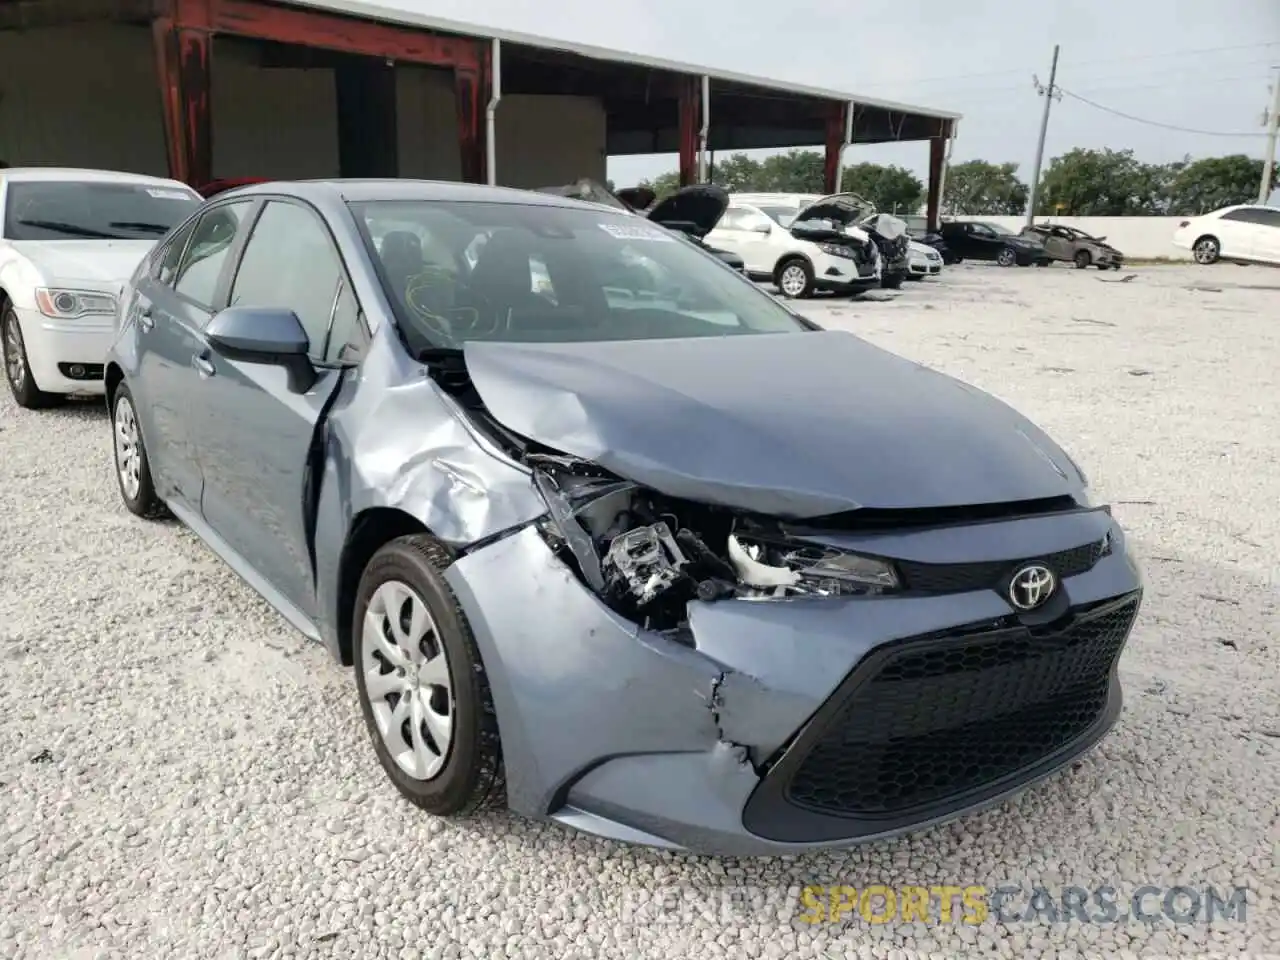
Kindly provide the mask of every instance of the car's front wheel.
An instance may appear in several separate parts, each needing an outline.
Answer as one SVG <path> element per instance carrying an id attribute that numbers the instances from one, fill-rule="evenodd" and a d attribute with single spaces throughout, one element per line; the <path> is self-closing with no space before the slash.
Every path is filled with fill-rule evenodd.
<path id="1" fill-rule="evenodd" d="M 814 287 L 814 278 L 812 269 L 807 261 L 799 257 L 794 257 L 783 261 L 777 267 L 775 273 L 775 283 L 784 296 L 795 299 L 811 297 Z"/>
<path id="2" fill-rule="evenodd" d="M 1004 247 L 999 252 L 997 256 L 997 263 L 1003 267 L 1011 267 L 1015 265 L 1017 260 L 1016 252 L 1010 247 Z"/>
<path id="3" fill-rule="evenodd" d="M 495 712 L 483 664 L 465 614 L 440 572 L 451 562 L 447 550 L 430 535 L 411 535 L 391 541 L 376 553 L 361 577 L 355 604 L 353 628 L 353 655 L 361 710 L 378 760 L 399 793 L 426 812 L 443 816 L 464 816 L 505 801 L 503 762 Z"/>
<path id="4" fill-rule="evenodd" d="M 1220 244 L 1216 237 L 1206 236 L 1198 239 L 1193 247 L 1193 255 L 1196 262 L 1202 265 L 1211 265 L 1219 260 L 1221 252 Z"/>
<path id="5" fill-rule="evenodd" d="M 113 395 L 111 411 L 113 444 L 117 481 L 123 502 L 129 511 L 142 518 L 155 519 L 164 516 L 167 510 L 155 492 L 146 449 L 144 444 L 132 395 L 127 385 L 121 384 Z"/>
<path id="6" fill-rule="evenodd" d="M 1074 262 L 1077 269 L 1085 269 L 1089 267 L 1092 261 L 1091 254 L 1086 250 L 1078 250 L 1074 256 Z"/>
<path id="7" fill-rule="evenodd" d="M 54 406 L 66 399 L 62 395 L 45 392 L 38 387 L 32 374 L 28 356 L 18 317 L 10 304 L 6 301 L 0 314 L 0 346 L 6 378 L 15 401 L 22 408 L 35 410 Z"/>

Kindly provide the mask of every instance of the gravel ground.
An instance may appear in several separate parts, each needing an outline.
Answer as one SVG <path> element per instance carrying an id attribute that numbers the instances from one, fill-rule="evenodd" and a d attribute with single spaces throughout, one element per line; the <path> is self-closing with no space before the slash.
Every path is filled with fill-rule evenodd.
<path id="1" fill-rule="evenodd" d="M 32 416 L 0 398 L 0 958 L 370 957 L 584 957 L 1242 956 L 1280 955 L 1280 647 L 1276 588 L 1280 545 L 1280 272 L 1255 267 L 1149 267 L 1124 274 L 964 266 L 880 302 L 812 301 L 806 311 L 997 393 L 1042 423 L 1076 455 L 1128 528 L 1148 578 L 1148 602 L 1121 665 L 1128 699 L 1120 726 L 1083 763 L 992 811 L 901 840 L 834 855 L 732 862 L 622 847 L 502 815 L 463 826 L 427 817 L 399 800 L 383 777 L 365 739 L 351 677 L 302 639 L 179 525 L 142 523 L 123 511 L 111 475 L 107 418 L 97 403 Z M 1016 885 L 1023 891 L 1114 886 L 1122 903 L 1140 886 L 1248 887 L 1248 918 L 1184 924 L 1006 922 L 869 924 L 855 913 L 842 924 L 804 925 L 796 898 L 800 885 Z"/>

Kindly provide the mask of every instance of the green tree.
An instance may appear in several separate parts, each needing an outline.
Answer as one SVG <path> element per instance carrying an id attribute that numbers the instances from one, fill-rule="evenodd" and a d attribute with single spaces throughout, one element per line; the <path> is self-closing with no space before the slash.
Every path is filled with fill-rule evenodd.
<path id="1" fill-rule="evenodd" d="M 1130 216 L 1162 213 L 1167 205 L 1164 192 L 1169 180 L 1169 167 L 1138 162 L 1131 150 L 1092 149 L 1077 148 L 1051 160 L 1042 178 L 1037 197 L 1037 215 L 1096 216 Z"/>
<path id="2" fill-rule="evenodd" d="M 1017 178 L 1018 163 L 995 164 L 982 160 L 972 160 L 949 167 L 945 181 L 943 207 L 948 213 L 964 215 L 1017 215 L 1025 212 L 1029 191 L 1028 186 Z"/>
<path id="3" fill-rule="evenodd" d="M 841 187 L 843 191 L 856 193 L 872 202 L 880 212 L 912 214 L 919 206 L 924 193 L 924 184 L 908 170 L 899 166 L 888 166 L 871 163 L 859 163 L 846 168 L 843 173 Z"/>
<path id="4" fill-rule="evenodd" d="M 1256 198 L 1262 175 L 1264 161 L 1240 154 L 1208 158 L 1185 163 L 1172 177 L 1168 187 L 1168 214 L 1173 215 L 1199 215 L 1229 205 L 1253 202 Z M 1272 182 L 1280 173 L 1279 164 Z"/>
<path id="5" fill-rule="evenodd" d="M 768 192 L 820 194 L 824 192 L 825 162 L 823 154 L 813 150 L 793 149 L 784 153 L 768 157 L 760 165 L 760 176 L 756 190 Z"/>
<path id="6" fill-rule="evenodd" d="M 646 187 L 654 191 L 656 198 L 661 198 L 676 191 L 680 187 L 678 171 L 669 171 L 651 179 L 642 180 L 637 186 Z"/>
<path id="7" fill-rule="evenodd" d="M 723 158 L 716 158 L 711 170 L 711 181 L 731 192 L 748 192 L 757 190 L 761 175 L 761 164 L 743 153 L 728 154 Z"/>

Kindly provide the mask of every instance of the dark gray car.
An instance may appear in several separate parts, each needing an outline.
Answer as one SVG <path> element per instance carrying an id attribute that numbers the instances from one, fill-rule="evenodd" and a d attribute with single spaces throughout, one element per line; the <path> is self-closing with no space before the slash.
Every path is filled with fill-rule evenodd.
<path id="1" fill-rule="evenodd" d="M 1084 269 L 1094 265 L 1101 270 L 1110 269 L 1119 270 L 1123 266 L 1124 258 L 1120 250 L 1105 242 L 1106 237 L 1094 237 L 1078 229 L 1058 224 L 1038 224 L 1022 228 L 1021 236 L 1040 242 L 1051 257 L 1056 260 L 1074 263 L 1077 268 Z"/>
<path id="2" fill-rule="evenodd" d="M 1110 510 L 1090 502 L 1085 478 L 1061 447 L 998 399 L 841 332 L 821 330 L 690 244 L 636 214 L 541 193 L 401 180 L 261 184 L 220 195 L 161 241 L 130 281 L 106 375 L 119 488 L 127 508 L 144 517 L 173 512 L 297 628 L 351 667 L 375 755 L 394 786 L 431 814 L 462 816 L 492 803 L 622 841 L 721 853 L 784 853 L 887 836 L 983 807 L 1053 772 L 1099 742 L 1122 708 L 1116 665 L 1140 605 L 1143 586 Z"/>

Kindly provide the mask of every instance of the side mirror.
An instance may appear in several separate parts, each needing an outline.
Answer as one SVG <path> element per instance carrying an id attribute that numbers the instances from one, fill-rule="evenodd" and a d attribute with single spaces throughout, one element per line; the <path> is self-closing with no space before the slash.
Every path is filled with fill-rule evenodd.
<path id="1" fill-rule="evenodd" d="M 289 389 L 301 394 L 312 387 L 316 379 L 316 371 L 309 358 L 309 338 L 295 312 L 286 309 L 246 307 L 228 307 L 214 316 L 206 328 L 205 335 L 211 347 L 227 358 L 244 362 L 283 366 L 289 374 Z"/>

